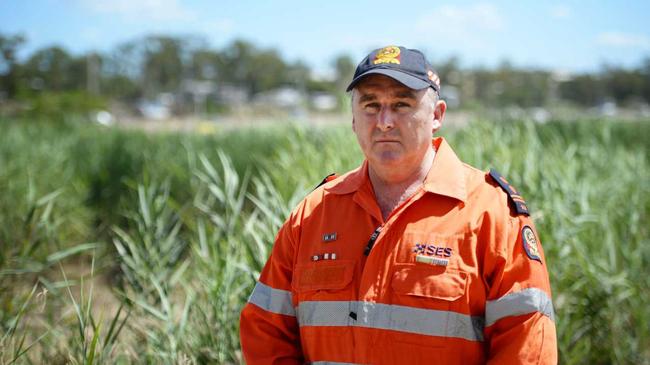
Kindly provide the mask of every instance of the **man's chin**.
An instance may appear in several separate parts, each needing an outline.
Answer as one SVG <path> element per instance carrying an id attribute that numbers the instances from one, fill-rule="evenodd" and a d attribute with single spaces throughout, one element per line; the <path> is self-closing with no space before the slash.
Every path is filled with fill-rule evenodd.
<path id="1" fill-rule="evenodd" d="M 401 165 L 404 163 L 404 159 L 402 153 L 390 152 L 384 152 L 374 156 L 370 163 L 373 163 L 379 167 L 396 167 Z"/>

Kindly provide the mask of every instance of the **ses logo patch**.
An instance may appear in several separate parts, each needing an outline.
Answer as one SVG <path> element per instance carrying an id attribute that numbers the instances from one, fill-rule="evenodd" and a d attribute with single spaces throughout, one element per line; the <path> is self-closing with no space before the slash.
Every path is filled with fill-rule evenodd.
<path id="1" fill-rule="evenodd" d="M 422 263 L 439 266 L 447 266 L 449 262 L 448 258 L 452 256 L 453 250 L 452 248 L 433 245 L 434 244 L 426 244 L 416 243 L 413 248 L 412 252 L 416 254 L 415 257 L 415 261 Z"/>
<path id="2" fill-rule="evenodd" d="M 446 258 L 451 257 L 453 252 L 452 248 L 446 247 L 437 246 L 430 244 L 426 244 L 416 243 L 414 247 L 412 252 L 422 255 L 431 256 L 445 257 Z"/>

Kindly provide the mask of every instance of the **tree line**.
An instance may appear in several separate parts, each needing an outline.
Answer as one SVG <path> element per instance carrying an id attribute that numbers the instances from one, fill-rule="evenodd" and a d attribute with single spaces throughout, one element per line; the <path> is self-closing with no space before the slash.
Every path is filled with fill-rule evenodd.
<path id="1" fill-rule="evenodd" d="M 285 87 L 292 88 L 304 94 L 326 93 L 340 97 L 354 70 L 355 63 L 349 55 L 339 55 L 332 60 L 333 74 L 328 77 L 315 77 L 306 63 L 300 61 L 288 62 L 276 49 L 259 47 L 245 40 L 235 40 L 220 49 L 211 48 L 203 37 L 195 36 L 150 35 L 122 43 L 105 53 L 91 52 L 75 56 L 59 45 L 37 49 L 22 61 L 17 56 L 28 40 L 20 34 L 6 35 L 0 34 L 0 104 L 30 105 L 27 109 L 33 109 L 48 103 L 68 103 L 71 108 L 90 108 L 116 101 L 128 105 L 144 99 L 152 99 L 161 93 L 180 95 L 188 89 L 188 82 L 238 90 L 244 100 L 249 100 L 262 93 Z M 524 69 L 515 67 L 505 62 L 495 69 L 477 68 L 469 69 L 461 68 L 457 57 L 435 63 L 443 82 L 443 96 L 456 100 L 459 107 L 486 106 L 513 106 L 527 107 L 546 106 L 552 103 L 563 102 L 583 107 L 590 107 L 608 101 L 623 105 L 647 105 L 650 101 L 650 56 L 634 69 L 605 65 L 598 72 L 569 75 L 559 75 L 547 70 Z M 210 97 L 209 102 L 219 105 L 219 99 Z"/>

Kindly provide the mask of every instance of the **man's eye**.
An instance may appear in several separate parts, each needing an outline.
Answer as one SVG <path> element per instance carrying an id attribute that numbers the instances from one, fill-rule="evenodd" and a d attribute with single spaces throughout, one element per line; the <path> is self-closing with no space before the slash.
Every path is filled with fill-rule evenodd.
<path id="1" fill-rule="evenodd" d="M 399 102 L 395 104 L 395 108 L 400 109 L 406 108 L 410 108 L 411 105 L 405 102 Z"/>
<path id="2" fill-rule="evenodd" d="M 364 106 L 364 109 L 369 112 L 375 112 L 379 110 L 379 104 L 377 103 L 369 103 Z"/>

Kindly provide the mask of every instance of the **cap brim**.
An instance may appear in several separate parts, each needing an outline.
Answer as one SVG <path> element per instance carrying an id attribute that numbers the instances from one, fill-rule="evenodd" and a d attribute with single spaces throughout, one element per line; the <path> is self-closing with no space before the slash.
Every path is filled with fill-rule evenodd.
<path id="1" fill-rule="evenodd" d="M 432 87 L 431 84 L 401 71 L 390 69 L 372 69 L 374 70 L 369 70 L 353 79 L 351 83 L 347 87 L 346 91 L 352 90 L 360 80 L 367 76 L 371 74 L 379 74 L 387 76 L 392 78 L 401 83 L 407 87 L 411 89 L 416 90 L 424 89 L 428 87 Z"/>

